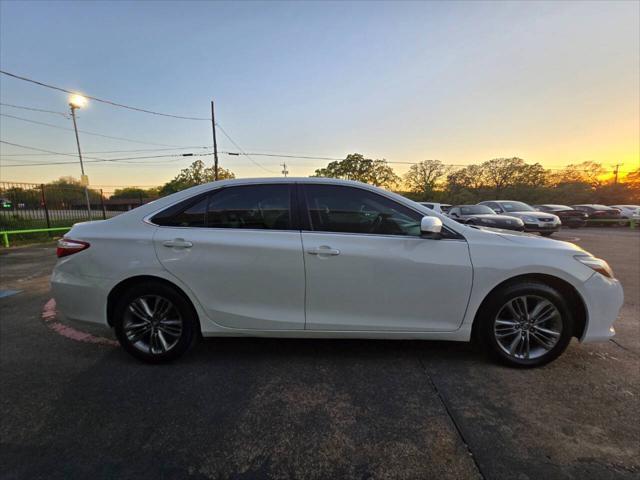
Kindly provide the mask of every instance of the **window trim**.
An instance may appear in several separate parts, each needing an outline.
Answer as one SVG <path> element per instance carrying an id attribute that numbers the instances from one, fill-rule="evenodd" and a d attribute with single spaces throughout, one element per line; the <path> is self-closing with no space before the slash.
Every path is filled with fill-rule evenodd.
<path id="1" fill-rule="evenodd" d="M 376 234 L 345 232 L 329 232 L 312 230 L 306 200 L 306 193 L 305 186 L 310 185 L 320 185 L 353 188 L 381 196 L 410 210 L 423 217 L 428 215 L 417 209 L 384 195 L 356 185 L 344 185 L 333 183 L 297 182 L 267 183 L 249 183 L 238 185 L 231 185 L 219 186 L 184 199 L 178 202 L 155 211 L 143 218 L 143 222 L 158 228 L 199 229 L 245 232 L 268 232 L 272 233 L 285 232 L 298 232 L 343 235 L 353 235 L 423 240 L 420 236 Z M 154 217 L 171 208 L 182 205 L 186 208 L 196 203 L 206 196 L 213 195 L 227 188 L 246 186 L 261 186 L 264 185 L 285 185 L 289 187 L 290 194 L 291 220 L 291 229 L 284 230 L 264 229 L 237 229 L 213 227 L 166 226 L 157 224 L 152 221 Z M 443 230 L 447 232 L 447 236 L 439 240 L 466 240 L 465 236 L 455 230 L 443 225 Z"/>

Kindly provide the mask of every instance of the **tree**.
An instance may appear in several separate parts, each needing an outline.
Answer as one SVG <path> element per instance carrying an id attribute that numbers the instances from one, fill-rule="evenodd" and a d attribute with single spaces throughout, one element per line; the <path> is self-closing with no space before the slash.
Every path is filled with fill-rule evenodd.
<path id="1" fill-rule="evenodd" d="M 437 184 L 449 171 L 449 167 L 445 166 L 440 160 L 427 160 L 411 166 L 409 170 L 404 176 L 405 183 L 411 192 L 418 194 L 425 200 L 432 196 Z"/>
<path id="2" fill-rule="evenodd" d="M 640 168 L 635 169 L 637 170 L 628 173 L 623 179 L 623 184 L 627 187 L 629 194 L 628 201 L 632 204 L 640 204 Z"/>
<path id="3" fill-rule="evenodd" d="M 640 168 L 637 168 L 637 169 L 628 173 L 622 180 L 625 184 L 628 184 L 630 188 L 635 189 L 640 189 Z"/>
<path id="4" fill-rule="evenodd" d="M 50 207 L 59 205 L 59 208 L 65 208 L 71 205 L 82 205 L 86 202 L 85 197 L 85 188 L 79 180 L 71 176 L 64 176 L 45 185 L 45 192 L 47 203 Z M 101 200 L 101 191 L 88 187 L 89 198 L 92 205 L 100 204 Z"/>
<path id="5" fill-rule="evenodd" d="M 606 173 L 606 171 L 602 165 L 595 162 L 588 161 L 577 164 L 571 164 L 566 166 L 559 172 L 552 176 L 552 183 L 556 185 L 571 183 L 583 183 L 589 185 L 593 188 L 597 188 L 603 184 L 603 178 Z"/>
<path id="6" fill-rule="evenodd" d="M 354 180 L 374 185 L 388 188 L 392 188 L 397 185 L 400 179 L 387 164 L 386 160 L 377 160 L 367 159 L 361 154 L 355 153 L 347 155 L 344 160 L 331 162 L 325 168 L 317 169 L 314 176 L 319 177 L 337 178 Z"/>
<path id="7" fill-rule="evenodd" d="M 479 165 L 473 164 L 455 171 L 451 172 L 447 175 L 445 190 L 447 201 L 460 204 L 471 203 L 475 203 L 480 200 L 486 187 L 483 168 Z"/>
<path id="8" fill-rule="evenodd" d="M 206 167 L 202 160 L 195 160 L 189 167 L 182 169 L 176 177 L 161 187 L 159 191 L 159 195 L 166 195 L 180 191 L 190 187 L 214 181 L 214 171 L 213 167 Z M 235 174 L 229 170 L 219 167 L 218 172 L 218 179 L 221 180 L 235 178 Z"/>
<path id="9" fill-rule="evenodd" d="M 505 189 L 518 185 L 531 187 L 542 186 L 546 183 L 546 172 L 540 164 L 527 165 L 523 159 L 516 157 L 511 158 L 499 158 L 486 161 L 481 164 L 482 173 L 488 187 L 492 188 L 496 198 L 500 198 Z"/>
<path id="10" fill-rule="evenodd" d="M 125 187 L 120 189 L 116 189 L 109 199 L 125 199 L 154 198 L 159 196 L 159 189 L 154 187 L 154 188 L 145 189 L 134 187 Z"/>
<path id="11" fill-rule="evenodd" d="M 448 186 L 452 186 L 459 189 L 478 190 L 485 187 L 485 183 L 483 171 L 480 165 L 476 165 L 474 164 L 449 173 L 447 177 L 447 182 Z"/>

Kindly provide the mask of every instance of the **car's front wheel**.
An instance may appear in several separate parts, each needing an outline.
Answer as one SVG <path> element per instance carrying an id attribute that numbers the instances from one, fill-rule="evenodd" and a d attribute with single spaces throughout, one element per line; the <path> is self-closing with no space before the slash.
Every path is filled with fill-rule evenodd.
<path id="1" fill-rule="evenodd" d="M 571 340 L 573 329 L 573 319 L 567 301 L 558 290 L 546 284 L 533 281 L 527 281 L 505 286 L 492 294 L 486 301 L 480 314 L 479 333 L 483 344 L 495 358 L 512 366 L 525 367 L 534 367 L 543 365 L 553 360 L 564 352 Z"/>
<path id="2" fill-rule="evenodd" d="M 113 321 L 116 335 L 122 347 L 129 353 L 140 360 L 151 363 L 167 362 L 180 356 L 189 348 L 198 336 L 198 322 L 192 307 L 187 299 L 175 289 L 162 283 L 151 282 L 135 285 L 124 293 L 115 306 Z"/>

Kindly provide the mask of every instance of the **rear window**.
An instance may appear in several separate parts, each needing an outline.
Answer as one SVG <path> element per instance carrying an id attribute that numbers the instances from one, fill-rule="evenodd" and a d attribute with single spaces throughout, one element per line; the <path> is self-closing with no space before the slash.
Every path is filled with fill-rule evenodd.
<path id="1" fill-rule="evenodd" d="M 520 202 L 500 202 L 500 205 L 504 211 L 509 212 L 532 211 L 534 211 L 534 209 L 528 205 L 524 203 Z"/>
<path id="2" fill-rule="evenodd" d="M 206 194 L 205 195 L 190 199 L 179 203 L 170 207 L 155 215 L 150 221 L 159 226 L 184 227 L 205 227 L 205 215 L 210 195 Z"/>
<path id="3" fill-rule="evenodd" d="M 495 212 L 490 208 L 486 206 L 482 205 L 475 205 L 469 206 L 461 207 L 461 211 L 463 215 L 468 215 L 489 214 L 495 214 Z"/>

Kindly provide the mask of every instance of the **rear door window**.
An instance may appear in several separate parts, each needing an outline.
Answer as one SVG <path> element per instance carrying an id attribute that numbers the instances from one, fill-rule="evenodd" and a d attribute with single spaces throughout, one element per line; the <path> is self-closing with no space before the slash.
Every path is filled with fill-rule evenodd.
<path id="1" fill-rule="evenodd" d="M 224 188 L 211 196 L 206 215 L 206 225 L 210 228 L 260 229 L 273 230 L 290 230 L 292 227 L 290 189 L 288 184 L 270 184 L 268 185 L 248 185 Z"/>

